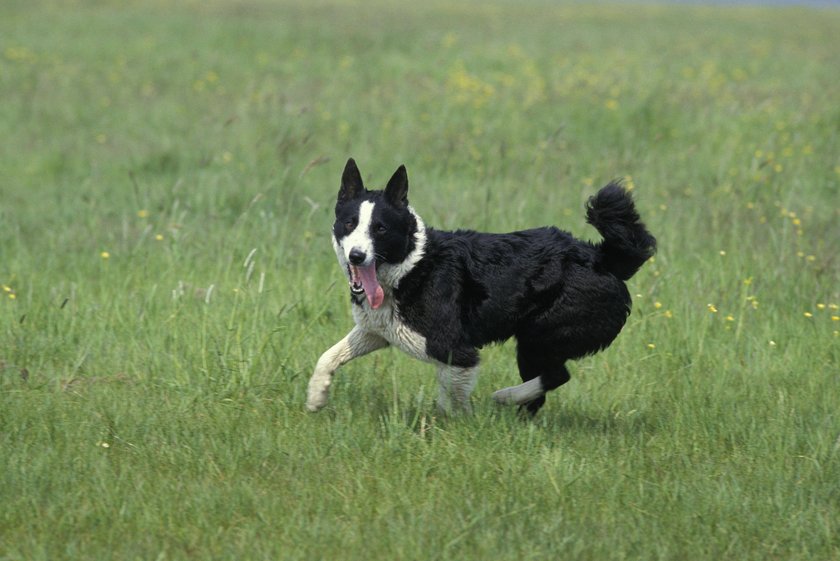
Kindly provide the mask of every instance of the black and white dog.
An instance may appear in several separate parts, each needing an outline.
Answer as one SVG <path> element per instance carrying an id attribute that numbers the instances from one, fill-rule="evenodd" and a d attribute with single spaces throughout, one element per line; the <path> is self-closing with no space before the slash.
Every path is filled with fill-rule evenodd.
<path id="1" fill-rule="evenodd" d="M 437 405 L 444 410 L 469 409 L 469 398 L 476 382 L 480 347 L 516 337 L 518 369 L 524 383 L 494 392 L 493 397 L 498 403 L 522 405 L 533 414 L 545 403 L 545 394 L 570 380 L 565 362 L 599 351 L 609 345 L 623 328 L 632 302 L 625 283 L 655 252 L 656 242 L 640 220 L 630 195 L 617 183 L 608 184 L 589 200 L 585 216 L 604 238 L 599 244 L 582 241 L 552 226 L 504 234 L 493 234 L 462 230 L 451 232 L 428 228 L 408 202 L 408 179 L 404 165 L 398 168 L 383 191 L 367 191 L 353 158 L 344 168 L 337 200 L 332 240 L 341 267 L 349 280 L 355 328 L 321 356 L 309 382 L 307 408 L 314 412 L 325 405 L 335 369 L 355 358 L 390 345 L 437 366 L 440 391 Z"/>

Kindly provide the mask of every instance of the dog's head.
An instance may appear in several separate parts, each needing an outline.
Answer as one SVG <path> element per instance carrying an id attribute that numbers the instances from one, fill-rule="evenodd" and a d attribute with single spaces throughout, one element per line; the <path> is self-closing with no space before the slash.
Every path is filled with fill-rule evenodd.
<path id="1" fill-rule="evenodd" d="M 349 279 L 351 293 L 355 302 L 362 303 L 364 295 L 372 308 L 379 308 L 385 296 L 382 285 L 388 289 L 393 288 L 421 257 L 425 238 L 423 223 L 408 205 L 408 179 L 405 167 L 401 165 L 392 176 L 384 190 L 366 190 L 355 162 L 351 157 L 347 163 L 343 172 L 335 210 L 336 220 L 333 229 L 333 243 L 339 262 Z"/>

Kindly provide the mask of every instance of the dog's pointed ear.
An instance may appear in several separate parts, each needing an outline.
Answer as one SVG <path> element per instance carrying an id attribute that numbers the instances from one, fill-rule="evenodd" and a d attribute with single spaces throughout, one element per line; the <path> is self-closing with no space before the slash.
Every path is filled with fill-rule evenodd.
<path id="1" fill-rule="evenodd" d="M 338 202 L 345 202 L 356 198 L 363 194 L 365 190 L 360 172 L 353 158 L 349 158 L 347 162 L 341 178 L 341 184 L 338 196 Z"/>
<path id="2" fill-rule="evenodd" d="M 405 209 L 408 205 L 408 179 L 405 166 L 401 165 L 395 172 L 389 181 L 385 189 L 384 193 L 386 201 L 393 206 L 399 209 Z"/>

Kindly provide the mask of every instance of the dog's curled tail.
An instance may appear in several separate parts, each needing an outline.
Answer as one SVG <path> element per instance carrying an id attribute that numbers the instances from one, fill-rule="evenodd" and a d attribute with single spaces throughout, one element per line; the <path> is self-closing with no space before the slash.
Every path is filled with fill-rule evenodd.
<path id="1" fill-rule="evenodd" d="M 638 270 L 656 252 L 656 241 L 641 221 L 630 193 L 618 182 L 614 181 L 599 190 L 597 194 L 590 198 L 586 206 L 586 220 L 600 232 L 604 239 L 597 246 L 601 254 L 600 267 L 622 280 L 626 280 L 632 277 Z"/>

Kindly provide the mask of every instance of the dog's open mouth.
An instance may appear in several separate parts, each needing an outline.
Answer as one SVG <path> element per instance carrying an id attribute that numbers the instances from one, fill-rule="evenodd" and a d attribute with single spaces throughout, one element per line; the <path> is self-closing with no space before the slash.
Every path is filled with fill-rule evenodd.
<path id="1" fill-rule="evenodd" d="M 361 281 L 350 266 L 348 266 L 348 274 L 350 278 L 349 284 L 351 293 L 355 295 L 360 295 L 364 293 L 363 285 Z"/>
<path id="2" fill-rule="evenodd" d="M 355 297 L 365 294 L 370 305 L 374 309 L 378 308 L 382 303 L 384 299 L 384 292 L 380 285 L 376 276 L 376 268 L 374 263 L 367 266 L 360 266 L 348 265 L 349 282 L 351 294 Z"/>

